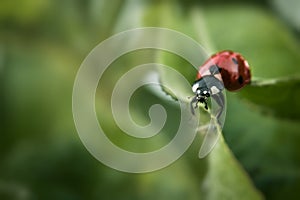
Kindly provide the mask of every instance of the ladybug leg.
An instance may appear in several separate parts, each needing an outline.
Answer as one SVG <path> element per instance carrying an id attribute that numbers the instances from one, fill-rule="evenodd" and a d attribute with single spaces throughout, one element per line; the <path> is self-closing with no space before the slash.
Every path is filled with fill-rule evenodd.
<path id="1" fill-rule="evenodd" d="M 190 105 L 191 111 L 193 115 L 195 114 L 195 110 L 198 106 L 197 107 L 198 100 L 196 95 L 195 98 L 194 96 L 190 103 Z M 195 106 L 193 105 L 195 102 Z"/>
<path id="2" fill-rule="evenodd" d="M 220 92 L 211 96 L 213 97 L 213 98 L 220 107 L 223 107 L 224 105 L 224 96 L 222 92 Z"/>
<path id="3" fill-rule="evenodd" d="M 221 91 L 220 93 L 218 93 L 214 95 L 212 95 L 212 98 L 215 100 L 219 107 L 215 115 L 218 120 L 218 122 L 220 118 L 223 113 L 225 100 L 224 95 Z"/>

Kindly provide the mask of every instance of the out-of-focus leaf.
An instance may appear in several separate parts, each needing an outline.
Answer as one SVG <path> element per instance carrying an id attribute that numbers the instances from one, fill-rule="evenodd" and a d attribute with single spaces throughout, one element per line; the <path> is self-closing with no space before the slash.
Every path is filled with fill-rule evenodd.
<path id="1" fill-rule="evenodd" d="M 287 0 L 283 1 L 279 0 L 272 0 L 271 3 L 274 7 L 283 17 L 283 18 L 287 21 L 299 31 L 300 31 L 300 14 L 299 10 L 300 6 L 300 1 L 296 0 Z"/>
<path id="2" fill-rule="evenodd" d="M 224 7 L 209 7 L 203 10 L 207 20 L 206 25 L 212 40 L 218 50 L 227 49 L 239 52 L 247 59 L 251 68 L 252 76 L 262 78 L 278 78 L 298 74 L 300 74 L 300 69 L 299 65 L 300 61 L 300 49 L 298 40 L 295 39 L 293 34 L 287 29 L 287 27 L 278 20 L 269 12 L 259 7 L 251 6 L 228 5 Z"/>
<path id="3" fill-rule="evenodd" d="M 299 102 L 300 96 L 300 79 L 295 77 L 295 78 L 276 79 L 270 80 L 260 80 L 254 81 L 248 86 L 239 92 L 241 95 L 249 100 L 254 103 L 264 111 L 268 112 L 277 116 L 281 118 L 286 118 L 300 120 L 300 100 Z"/>
<path id="4" fill-rule="evenodd" d="M 144 18 L 144 24 L 147 26 L 154 26 L 168 28 L 179 32 L 187 35 L 191 40 L 195 40 L 202 35 L 197 32 L 198 30 L 193 27 L 193 22 L 190 18 L 190 14 L 185 11 L 178 3 L 164 2 L 149 5 L 149 7 Z M 201 47 L 197 48 L 197 52 L 191 52 L 187 46 L 180 41 L 176 40 L 179 38 L 171 38 L 162 36 L 161 41 L 165 42 L 163 43 L 173 44 L 172 47 L 179 50 L 179 51 L 185 49 L 185 52 L 195 53 L 198 59 L 198 63 L 191 63 L 192 61 L 185 57 L 181 57 L 181 55 L 176 55 L 170 52 L 162 51 L 157 51 L 156 56 L 156 62 L 166 65 L 171 67 L 187 79 L 191 85 L 194 81 L 197 73 L 197 67 L 205 61 L 208 56 L 205 52 Z M 175 78 L 176 74 L 169 73 L 164 70 L 159 70 L 160 74 L 160 80 L 162 84 L 167 83 L 172 87 L 169 89 L 174 89 L 181 92 L 179 92 L 182 96 L 174 98 L 181 98 L 181 100 L 188 101 L 188 97 L 193 95 L 190 85 L 188 86 L 180 82 Z M 169 92 L 167 88 L 162 88 L 167 92 Z M 173 95 L 172 92 L 168 94 Z M 178 12 L 174 12 L 175 9 Z M 196 66 L 191 65 L 195 64 Z"/>
<path id="5" fill-rule="evenodd" d="M 8 21 L 10 20 L 22 25 L 29 25 L 37 21 L 42 17 L 44 12 L 47 11 L 48 7 L 49 7 L 50 1 L 44 0 L 37 2 L 33 0 L 26 0 L 28 1 L 23 1 L 19 2 L 16 6 L 16 2 L 6 1 L 1 1 L 0 6 L 0 22 L 7 20 Z"/>

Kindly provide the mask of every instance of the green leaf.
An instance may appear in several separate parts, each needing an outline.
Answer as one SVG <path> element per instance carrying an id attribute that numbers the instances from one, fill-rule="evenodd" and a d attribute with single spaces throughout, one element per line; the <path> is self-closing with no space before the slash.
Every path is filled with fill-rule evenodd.
<path id="1" fill-rule="evenodd" d="M 255 104 L 263 111 L 281 118 L 286 118 L 290 119 L 299 120 L 300 118 L 300 100 L 299 102 L 300 96 L 300 77 L 293 77 L 291 78 L 274 79 L 266 80 L 258 80 L 254 81 L 247 87 L 240 91 L 240 94 L 248 100 Z"/>
<path id="2" fill-rule="evenodd" d="M 265 115 L 259 112 L 255 112 L 254 108 L 246 102 L 241 100 L 235 93 L 228 93 L 227 98 L 228 102 L 228 106 L 225 125 L 223 130 L 226 141 L 235 155 L 251 177 L 260 191 L 262 191 L 267 199 L 298 199 L 299 195 L 298 193 L 300 182 L 298 172 L 300 160 L 299 157 L 300 136 L 299 132 L 300 128 L 298 121 L 285 120 Z"/>
<path id="3" fill-rule="evenodd" d="M 204 179 L 203 186 L 202 190 L 205 196 L 205 199 L 233 199 L 231 200 L 238 199 L 250 200 L 257 199 L 264 199 L 260 193 L 254 186 L 249 177 L 235 158 L 222 137 L 221 136 L 219 141 L 207 159 L 209 164 L 208 165 L 208 172 L 206 178 Z"/>

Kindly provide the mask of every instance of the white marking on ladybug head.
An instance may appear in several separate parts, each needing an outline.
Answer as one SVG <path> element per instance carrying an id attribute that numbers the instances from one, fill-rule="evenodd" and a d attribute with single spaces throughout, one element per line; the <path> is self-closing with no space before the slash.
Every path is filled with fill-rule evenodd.
<path id="1" fill-rule="evenodd" d="M 210 89 L 213 95 L 219 93 L 220 91 L 216 86 L 212 86 Z"/>
<path id="2" fill-rule="evenodd" d="M 198 88 L 199 88 L 199 83 L 197 82 L 193 84 L 192 89 L 193 92 L 196 93 Z"/>

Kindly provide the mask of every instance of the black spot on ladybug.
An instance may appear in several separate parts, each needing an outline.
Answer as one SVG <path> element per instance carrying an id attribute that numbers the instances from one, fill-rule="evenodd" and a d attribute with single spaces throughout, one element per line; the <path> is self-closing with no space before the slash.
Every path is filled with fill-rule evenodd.
<path id="1" fill-rule="evenodd" d="M 238 63 L 237 59 L 233 58 L 232 57 L 232 61 L 236 64 L 238 64 Z"/>
<path id="2" fill-rule="evenodd" d="M 209 70 L 212 75 L 214 75 L 220 73 L 222 69 L 218 66 L 217 65 L 213 65 L 211 66 L 210 66 Z"/>
<path id="3" fill-rule="evenodd" d="M 244 81 L 242 76 L 240 75 L 238 79 L 238 82 L 241 84 L 243 84 Z"/>

